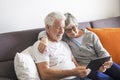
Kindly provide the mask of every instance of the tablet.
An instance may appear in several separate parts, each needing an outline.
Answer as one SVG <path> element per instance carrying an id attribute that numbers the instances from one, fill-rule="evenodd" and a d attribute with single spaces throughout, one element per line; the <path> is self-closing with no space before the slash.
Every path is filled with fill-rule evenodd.
<path id="1" fill-rule="evenodd" d="M 93 60 L 91 60 L 89 64 L 88 63 L 87 68 L 89 68 L 93 71 L 95 71 L 99 70 L 99 69 L 102 65 L 103 64 L 107 61 L 111 60 L 110 59 L 110 55 L 109 57 L 100 58 Z"/>

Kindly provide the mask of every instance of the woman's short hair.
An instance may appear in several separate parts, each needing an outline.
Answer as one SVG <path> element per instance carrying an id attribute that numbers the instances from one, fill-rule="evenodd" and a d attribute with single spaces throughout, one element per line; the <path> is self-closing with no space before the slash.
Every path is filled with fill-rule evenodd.
<path id="1" fill-rule="evenodd" d="M 71 23 L 75 23 L 73 24 L 78 25 L 77 19 L 71 14 L 70 13 L 66 13 L 64 14 L 66 18 L 65 22 L 65 26 L 67 26 Z"/>
<path id="2" fill-rule="evenodd" d="M 48 14 L 45 19 L 45 25 L 47 25 L 52 26 L 55 20 L 65 20 L 67 18 L 64 16 L 65 15 L 59 12 L 52 12 Z"/>

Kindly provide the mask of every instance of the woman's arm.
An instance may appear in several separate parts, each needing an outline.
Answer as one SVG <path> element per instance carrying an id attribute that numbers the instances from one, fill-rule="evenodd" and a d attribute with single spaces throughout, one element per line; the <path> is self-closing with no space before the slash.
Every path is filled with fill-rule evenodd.
<path id="1" fill-rule="evenodd" d="M 94 41 L 93 39 L 94 43 L 95 48 L 94 46 L 95 51 L 99 58 L 102 57 L 110 56 L 110 55 L 107 51 L 103 46 L 98 36 L 94 33 L 93 37 Z M 112 59 L 112 57 L 110 60 L 106 62 L 100 67 L 105 68 L 107 69 L 111 67 L 113 62 Z"/>
<path id="2" fill-rule="evenodd" d="M 103 57 L 110 56 L 110 55 L 107 51 L 103 46 L 98 36 L 94 33 L 93 34 L 93 42 L 94 48 L 96 53 L 99 58 L 101 57 L 102 58 Z"/>
<path id="3" fill-rule="evenodd" d="M 39 49 L 40 53 L 43 53 L 47 51 L 47 46 L 48 42 L 47 44 L 48 40 L 47 35 L 46 36 L 46 31 L 41 31 L 43 32 L 40 32 L 38 36 L 38 40 L 40 40 L 39 46 L 38 47 L 38 51 Z"/>

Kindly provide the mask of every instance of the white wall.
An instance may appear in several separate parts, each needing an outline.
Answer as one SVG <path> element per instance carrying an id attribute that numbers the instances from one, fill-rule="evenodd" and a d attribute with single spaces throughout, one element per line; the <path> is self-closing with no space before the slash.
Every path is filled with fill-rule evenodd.
<path id="1" fill-rule="evenodd" d="M 120 0 L 0 0 L 0 33 L 2 33 L 14 31 L 30 29 L 44 27 L 44 19 L 47 14 L 52 11 L 57 11 L 65 13 L 66 12 L 70 12 L 81 22 L 87 21 L 100 19 L 107 18 L 111 17 L 120 16 Z"/>

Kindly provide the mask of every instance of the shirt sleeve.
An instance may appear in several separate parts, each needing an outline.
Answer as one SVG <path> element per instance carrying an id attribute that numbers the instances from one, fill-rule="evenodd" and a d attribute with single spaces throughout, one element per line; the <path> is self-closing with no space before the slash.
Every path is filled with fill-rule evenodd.
<path id="1" fill-rule="evenodd" d="M 107 51 L 103 46 L 98 36 L 94 33 L 93 34 L 93 40 L 95 52 L 97 53 L 98 57 L 103 57 L 110 56 L 110 55 Z"/>
<path id="2" fill-rule="evenodd" d="M 36 63 L 45 62 L 49 62 L 49 54 L 47 53 L 43 53 L 45 54 L 40 53 L 38 49 L 38 46 L 40 42 L 39 40 L 33 44 L 32 49 L 32 56 L 35 62 Z"/>

